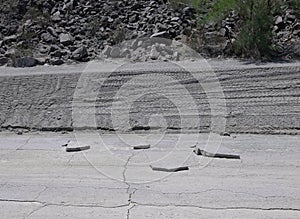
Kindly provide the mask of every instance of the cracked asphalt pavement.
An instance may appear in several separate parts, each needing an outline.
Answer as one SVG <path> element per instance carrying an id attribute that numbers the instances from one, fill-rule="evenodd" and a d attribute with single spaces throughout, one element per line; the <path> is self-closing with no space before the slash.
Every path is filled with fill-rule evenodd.
<path id="1" fill-rule="evenodd" d="M 110 134 L 101 135 L 101 138 L 92 138 L 88 132 L 84 132 L 80 135 L 91 146 L 91 150 L 85 152 L 67 153 L 62 145 L 71 140 L 75 141 L 74 133 L 65 134 L 53 133 L 30 133 L 19 135 L 7 132 L 0 132 L 0 218 L 138 218 L 300 218 L 300 211 L 299 136 L 248 135 L 244 134 L 224 137 L 219 150 L 241 155 L 241 160 L 235 160 L 212 158 L 197 156 L 192 152 L 191 134 L 185 134 L 183 144 L 176 147 L 172 144 L 176 141 L 176 134 L 167 134 L 161 142 L 147 150 L 136 151 Z M 184 164 L 190 167 L 188 171 L 173 173 L 154 172 L 149 166 L 149 162 L 154 162 L 156 166 L 176 166 Z M 200 134 L 200 146 L 205 140 L 208 134 Z M 111 159 L 105 159 L 105 150 L 112 154 Z M 110 142 L 111 146 L 107 144 L 103 148 L 103 142 Z M 131 134 L 126 134 L 129 139 Z"/>

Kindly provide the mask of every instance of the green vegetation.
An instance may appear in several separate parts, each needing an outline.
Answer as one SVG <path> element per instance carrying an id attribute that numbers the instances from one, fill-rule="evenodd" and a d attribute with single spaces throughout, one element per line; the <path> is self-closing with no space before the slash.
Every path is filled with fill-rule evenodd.
<path id="1" fill-rule="evenodd" d="M 236 1 L 236 9 L 242 22 L 240 28 L 240 32 L 237 39 L 236 48 L 236 52 L 244 56 L 258 58 L 269 58 L 275 48 L 273 48 L 272 43 L 272 31 L 274 23 L 273 18 L 273 14 L 279 10 L 281 4 L 281 0 L 246 0 L 242 1 Z"/>
<path id="2" fill-rule="evenodd" d="M 197 9 L 200 27 L 209 22 L 220 23 L 221 20 L 227 17 L 233 11 L 238 15 L 239 21 L 236 25 L 237 30 L 235 30 L 238 34 L 234 47 L 234 51 L 238 56 L 257 58 L 269 58 L 275 49 L 272 45 L 272 30 L 274 23 L 274 15 L 279 14 L 282 8 L 287 6 L 296 9 L 300 9 L 300 0 L 295 0 L 291 1 L 285 0 L 187 0 L 183 1 L 177 0 L 169 0 L 174 3 L 170 5 L 180 5 L 179 2 L 191 5 Z"/>

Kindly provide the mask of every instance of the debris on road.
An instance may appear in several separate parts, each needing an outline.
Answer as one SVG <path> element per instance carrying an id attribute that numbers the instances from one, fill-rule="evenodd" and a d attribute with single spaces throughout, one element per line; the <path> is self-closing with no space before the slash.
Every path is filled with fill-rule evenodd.
<path id="1" fill-rule="evenodd" d="M 220 136 L 229 137 L 231 136 L 231 134 L 227 132 L 222 132 L 221 131 Z"/>
<path id="2" fill-rule="evenodd" d="M 63 147 L 67 147 L 70 143 L 72 141 L 68 140 L 67 143 L 60 145 Z"/>
<path id="3" fill-rule="evenodd" d="M 78 152 L 88 150 L 90 149 L 90 146 L 85 146 L 81 147 L 78 147 L 66 148 L 66 152 Z"/>
<path id="4" fill-rule="evenodd" d="M 217 158 L 235 159 L 240 159 L 240 156 L 238 155 L 226 154 L 216 153 L 212 153 L 202 150 L 198 148 L 197 147 L 194 151 L 196 155 L 201 155 L 206 157 Z"/>
<path id="5" fill-rule="evenodd" d="M 155 171 L 170 172 L 176 172 L 189 170 L 189 167 L 188 166 L 184 166 L 175 168 L 168 168 L 154 167 L 150 165 L 150 166 L 154 172 Z"/>
<path id="6" fill-rule="evenodd" d="M 151 146 L 149 144 L 147 145 L 138 145 L 133 147 L 134 150 L 141 150 L 150 149 Z"/>

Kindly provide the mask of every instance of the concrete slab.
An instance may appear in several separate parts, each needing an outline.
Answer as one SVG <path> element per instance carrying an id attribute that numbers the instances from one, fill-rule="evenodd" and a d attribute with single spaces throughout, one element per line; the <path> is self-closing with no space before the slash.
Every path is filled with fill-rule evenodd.
<path id="1" fill-rule="evenodd" d="M 80 133 L 79 142 L 86 142 L 91 146 L 91 150 L 75 153 L 68 153 L 61 147 L 61 143 L 70 139 L 75 140 L 74 133 L 63 135 L 56 133 L 32 133 L 21 136 L 5 133 L 0 133 L 1 142 L 0 147 L 0 218 L 145 218 L 288 218 L 300 218 L 300 207 L 299 140 L 299 136 L 239 135 L 228 137 L 223 137 L 220 147 L 228 152 L 233 152 L 241 155 L 241 160 L 215 159 L 199 156 L 192 153 L 192 140 L 195 136 L 185 133 L 183 143 L 174 148 L 178 138 L 173 134 L 168 134 L 157 144 L 148 150 L 136 151 L 125 142 L 119 139 L 114 135 L 102 135 L 96 138 L 88 133 Z M 189 166 L 190 170 L 171 174 L 167 173 L 152 171 L 150 164 L 157 166 L 174 167 L 184 164 Z M 204 145 L 208 134 L 201 134 L 199 144 Z M 135 141 L 131 135 L 120 136 L 130 141 Z M 148 141 L 143 143 L 155 142 L 155 134 Z"/>
<path id="2" fill-rule="evenodd" d="M 282 218 L 295 219 L 299 218 L 300 214 L 299 212 L 295 211 L 270 210 L 250 209 L 203 209 L 195 207 L 190 207 L 178 206 L 174 207 L 168 206 L 164 207 L 142 206 L 136 206 L 130 210 L 130 216 L 133 218 L 150 218 L 171 219 L 175 219 L 188 218 L 195 219 L 218 218 L 222 219 L 227 218 L 233 219 L 234 218 L 258 218 L 262 219 L 273 218 Z"/>

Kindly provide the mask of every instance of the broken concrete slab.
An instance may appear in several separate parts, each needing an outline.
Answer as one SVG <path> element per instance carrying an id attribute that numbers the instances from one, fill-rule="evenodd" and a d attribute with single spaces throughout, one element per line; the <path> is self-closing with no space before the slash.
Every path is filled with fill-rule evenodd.
<path id="1" fill-rule="evenodd" d="M 187 166 L 178 167 L 174 168 L 170 168 L 156 167 L 150 165 L 150 166 L 154 172 L 155 171 L 170 172 L 177 172 L 189 170 L 189 167 Z"/>
<path id="2" fill-rule="evenodd" d="M 104 218 L 115 219 L 126 218 L 127 212 L 127 207 L 106 208 L 90 205 L 92 206 L 72 206 L 66 205 L 60 204 L 62 205 L 51 205 L 45 206 L 32 213 L 30 217 L 32 219 L 49 218 L 53 218 L 76 219 L 80 219 L 85 218 L 94 219 L 98 219 L 99 217 Z M 9 218 L 11 217 L 6 217 Z"/>
<path id="3" fill-rule="evenodd" d="M 230 154 L 214 153 L 208 152 L 204 150 L 199 149 L 201 148 L 196 148 L 194 151 L 196 155 L 199 155 L 212 158 L 216 158 L 233 159 L 240 159 L 240 156 L 238 155 Z"/>
<path id="4" fill-rule="evenodd" d="M 138 145 L 133 147 L 134 150 L 141 150 L 150 149 L 151 147 L 151 145 L 149 144 L 145 145 Z"/>
<path id="5" fill-rule="evenodd" d="M 244 218 L 259 218 L 263 219 L 272 218 L 283 218 L 296 219 L 300 217 L 300 212 L 290 210 L 278 209 L 271 210 L 253 209 L 236 209 L 232 208 L 216 209 L 211 209 L 201 208 L 185 205 L 187 206 L 143 206 L 135 205 L 130 211 L 130 218 L 144 218 L 145 214 L 149 218 L 170 219 L 168 218 L 177 219 L 187 218 L 192 219 L 204 219 L 208 218 L 221 219 Z"/>
<path id="6" fill-rule="evenodd" d="M 67 142 L 61 145 L 63 147 L 67 147 L 71 142 L 69 139 Z"/>
<path id="7" fill-rule="evenodd" d="M 89 146 L 82 146 L 78 147 L 68 147 L 66 148 L 66 152 L 77 152 L 89 150 L 91 147 Z"/>

